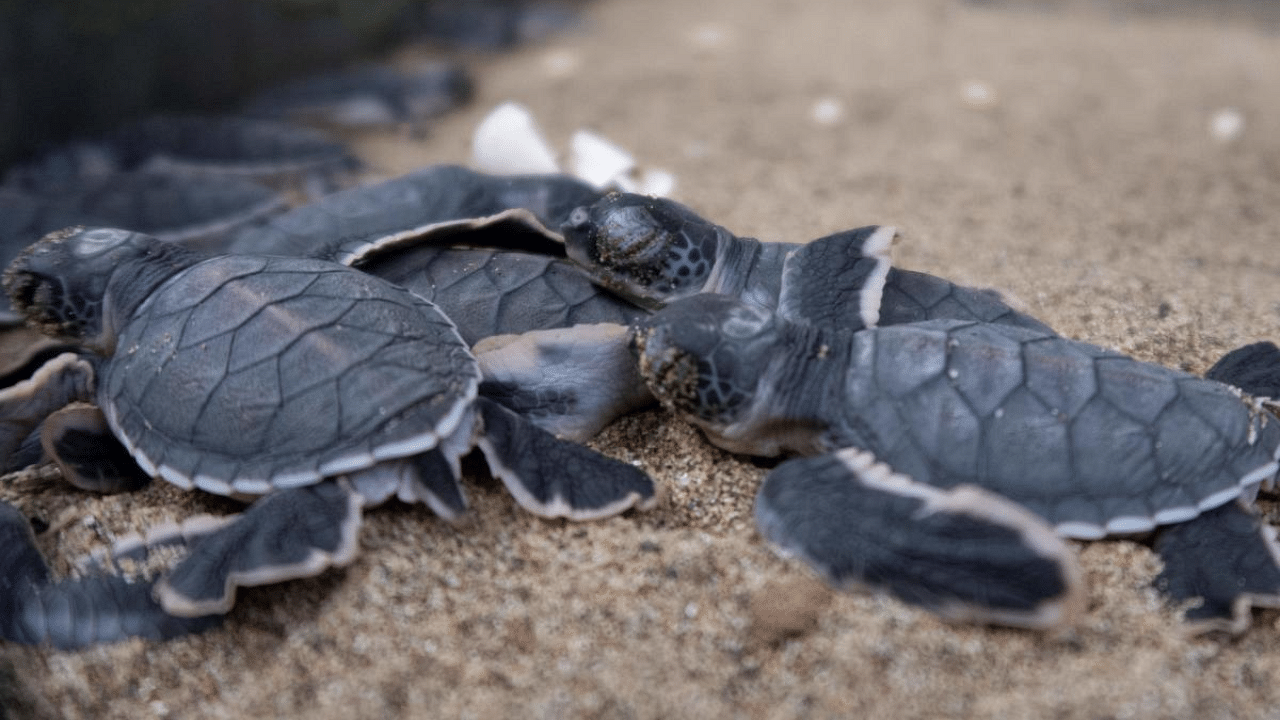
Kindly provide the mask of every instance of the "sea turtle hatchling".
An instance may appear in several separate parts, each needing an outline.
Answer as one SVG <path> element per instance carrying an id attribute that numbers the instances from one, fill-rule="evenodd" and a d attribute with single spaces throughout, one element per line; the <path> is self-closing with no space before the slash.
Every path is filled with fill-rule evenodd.
<path id="1" fill-rule="evenodd" d="M 437 304 L 455 323 L 462 338 L 474 348 L 484 373 L 482 391 L 562 438 L 585 441 L 616 416 L 654 401 L 634 370 L 626 326 L 649 311 L 595 285 L 585 273 L 565 258 L 563 242 L 555 231 L 576 207 L 594 202 L 603 194 L 566 175 L 491 175 L 452 165 L 437 165 L 373 185 L 343 190 L 279 216 L 262 226 L 243 230 L 229 246 L 230 251 L 312 256 L 349 265 L 403 287 Z"/>
<path id="2" fill-rule="evenodd" d="M 475 446 L 522 506 L 540 516 L 590 520 L 653 504 L 655 491 L 652 480 L 635 468 L 539 430 L 479 394 L 480 372 L 475 359 L 447 316 L 417 295 L 367 274 L 316 259 L 245 255 L 210 256 L 122 230 L 73 228 L 49 235 L 20 255 L 4 274 L 5 289 L 28 321 L 50 335 L 75 339 L 87 352 L 58 356 L 28 380 L 0 393 L 0 440 L 10 449 L 43 421 L 42 442 L 68 478 L 96 490 L 112 489 L 111 479 L 95 472 L 104 422 L 146 473 L 177 485 L 229 496 L 257 498 L 242 514 L 189 529 L 189 554 L 158 580 L 155 594 L 167 613 L 188 617 L 227 612 L 237 586 L 265 584 L 314 574 L 353 558 L 362 508 L 391 498 L 425 503 L 444 518 L 456 518 L 467 506 L 458 481 L 460 458 Z M 37 624 L 14 639 L 40 639 L 47 629 Z M 96 597 L 77 601 L 91 624 Z M 30 612 L 6 604 L 16 617 Z"/>
<path id="3" fill-rule="evenodd" d="M 993 291 L 963 287 L 937 276 L 891 267 L 890 250 L 898 234 L 894 226 L 867 226 L 828 235 L 806 243 L 766 242 L 735 235 L 673 200 L 626 193 L 612 193 L 591 205 L 575 210 L 561 229 L 569 258 L 580 265 L 598 284 L 651 309 L 701 292 L 732 295 L 795 321 L 848 330 L 945 318 L 1001 323 L 1048 331 L 1043 323 L 1009 306 Z"/>
<path id="4" fill-rule="evenodd" d="M 1280 463 L 1280 422 L 1256 399 L 1227 384 L 1147 363 L 1033 328 L 946 319 L 845 332 L 799 324 L 733 298 L 706 294 L 678 301 L 640 323 L 636 340 L 641 371 L 662 404 L 701 428 L 713 443 L 735 452 L 770 456 L 789 451 L 810 456 L 784 461 L 765 478 L 756 502 L 757 527 L 774 544 L 803 558 L 834 583 L 873 586 L 952 617 L 1038 627 L 1059 625 L 1080 610 L 1083 592 L 1072 553 L 1060 538 L 1091 539 L 1156 532 L 1155 547 L 1166 564 L 1158 584 L 1175 599 L 1202 598 L 1187 618 L 1240 632 L 1249 625 L 1251 605 L 1280 605 L 1280 552 L 1273 532 L 1249 508 L 1258 487 L 1273 483 Z M 1280 351 L 1267 343 L 1232 353 L 1213 377 L 1253 388 L 1274 387 L 1280 372 Z"/>

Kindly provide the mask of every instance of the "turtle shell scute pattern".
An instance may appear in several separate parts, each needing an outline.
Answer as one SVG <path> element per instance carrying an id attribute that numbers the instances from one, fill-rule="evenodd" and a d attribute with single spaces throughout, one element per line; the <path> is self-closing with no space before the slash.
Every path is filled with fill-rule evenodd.
<path id="1" fill-rule="evenodd" d="M 476 392 L 479 368 L 449 320 L 428 302 L 404 290 L 335 264 L 303 259 L 229 256 L 214 258 L 187 269 L 160 287 L 120 332 L 116 354 L 106 366 L 98 394 L 109 419 L 149 471 L 165 468 L 167 479 L 204 477 L 241 487 L 265 487 L 287 477 L 291 485 L 320 479 L 328 467 L 363 468 L 388 455 L 406 455 L 436 443 L 436 436 L 451 433 Z"/>
<path id="2" fill-rule="evenodd" d="M 1054 523 L 1066 534 L 1084 537 L 1114 532 L 1131 532 L 1188 517 L 1229 500 L 1273 464 L 1280 442 L 1280 423 L 1252 410 L 1232 388 L 1175 370 L 1136 361 L 1111 351 L 1024 328 L 933 320 L 919 325 L 884 327 L 856 338 L 843 415 L 827 442 L 867 449 L 899 471 L 940 488 L 970 481 L 1020 503 Z"/>
<path id="3" fill-rule="evenodd" d="M 388 256 L 362 265 L 361 269 L 408 288 L 440 306 L 457 325 L 464 339 L 471 343 L 489 335 L 520 332 L 527 330 L 606 322 L 628 324 L 643 313 L 640 309 L 599 290 L 581 271 L 558 258 L 536 254 L 479 248 L 447 248 L 428 246 L 390 252 Z"/>

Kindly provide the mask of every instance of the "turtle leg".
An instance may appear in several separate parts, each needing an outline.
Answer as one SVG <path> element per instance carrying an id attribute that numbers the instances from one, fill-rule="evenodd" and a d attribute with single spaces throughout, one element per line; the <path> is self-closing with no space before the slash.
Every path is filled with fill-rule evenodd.
<path id="1" fill-rule="evenodd" d="M 901 600 L 927 608 L 949 619 L 985 622 L 1044 629 L 1071 623 L 1083 607 L 1084 591 L 1074 553 L 1041 518 L 1007 499 L 969 485 L 942 490 L 894 473 L 869 453 L 850 449 L 784 462 L 767 476 L 757 495 L 755 514 L 760 533 L 787 554 L 799 556 L 836 586 L 864 587 L 887 591 Z"/>
<path id="2" fill-rule="evenodd" d="M 184 618 L 230 611 L 237 586 L 257 586 L 317 575 L 328 567 L 344 565 L 353 559 L 358 546 L 357 532 L 361 522 L 362 498 L 344 481 L 328 481 L 314 485 L 277 491 L 263 497 L 225 524 L 188 542 L 189 554 L 156 583 L 156 595 L 167 612 Z"/>
<path id="3" fill-rule="evenodd" d="M 1280 350 L 1274 342 L 1257 342 L 1231 351 L 1226 354 L 1206 372 L 1205 378 L 1233 385 L 1254 396 L 1269 398 L 1280 398 Z"/>
<path id="4" fill-rule="evenodd" d="M 656 489 L 652 478 L 631 465 L 600 454 L 584 446 L 557 438 L 495 402 L 480 398 L 477 403 L 482 415 L 484 430 L 477 441 L 494 476 L 500 478 L 520 505 L 530 512 L 543 517 L 561 517 L 577 520 L 591 520 L 615 515 L 633 507 L 648 509 L 656 503 Z"/>
<path id="5" fill-rule="evenodd" d="M 629 328 L 616 324 L 602 323 L 483 338 L 473 348 L 482 369 L 481 394 L 519 413 L 538 426 L 562 438 L 579 441 L 587 441 L 618 416 L 655 402 L 638 371 L 637 363 L 630 349 L 632 334 Z"/>
<path id="6" fill-rule="evenodd" d="M 220 617 L 179 618 L 167 614 L 152 597 L 152 584 L 145 582 L 132 582 L 115 575 L 89 576 L 74 580 L 52 581 L 48 567 L 35 546 L 30 526 L 25 517 L 13 506 L 0 502 L 0 639 L 27 644 L 45 643 L 61 649 L 70 649 L 140 637 L 148 639 L 166 639 L 202 631 L 216 625 Z"/>
<path id="7" fill-rule="evenodd" d="M 50 415 L 40 429 L 40 443 L 44 451 L 59 467 L 64 478 L 76 487 L 93 492 L 108 493 L 138 490 L 147 485 L 151 480 L 134 461 L 128 451 L 112 433 L 101 410 L 95 406 L 75 402 Z"/>
<path id="8" fill-rule="evenodd" d="M 1154 547 L 1164 562 L 1164 567 L 1155 584 L 1176 602 L 1200 597 L 1203 603 L 1186 611 L 1186 618 L 1197 631 L 1221 630 L 1237 634 L 1244 632 L 1251 623 L 1251 607 L 1280 607 L 1280 548 L 1276 541 L 1276 531 L 1250 510 L 1234 501 L 1188 521 L 1163 529 L 1156 538 Z"/>
<path id="9" fill-rule="evenodd" d="M 0 391 L 0 454 L 7 466 L 26 440 L 50 414 L 72 402 L 89 402 L 93 400 L 95 370 L 92 362 L 76 353 L 63 353 L 48 361 L 28 379 Z"/>

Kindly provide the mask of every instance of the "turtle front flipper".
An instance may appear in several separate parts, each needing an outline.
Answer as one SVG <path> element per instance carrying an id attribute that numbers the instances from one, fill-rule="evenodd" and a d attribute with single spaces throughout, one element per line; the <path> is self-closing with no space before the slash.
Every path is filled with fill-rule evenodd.
<path id="1" fill-rule="evenodd" d="M 628 412 L 654 403 L 654 399 L 640 375 L 630 348 L 631 330 L 620 325 L 601 323 L 483 338 L 474 348 L 482 373 L 481 394 L 515 411 L 545 430 L 559 437 L 577 441 L 587 441 L 616 418 Z"/>
<path id="2" fill-rule="evenodd" d="M 1280 348 L 1275 343 L 1264 341 L 1240 347 L 1227 353 L 1205 373 L 1206 378 L 1235 386 L 1249 394 L 1258 397 L 1280 399 Z"/>
<path id="3" fill-rule="evenodd" d="M 1074 552 L 1044 521 L 1013 502 L 970 485 L 943 491 L 895 473 L 864 451 L 849 449 L 818 456 L 787 461 L 768 475 L 757 496 L 755 514 L 760 532 L 786 554 L 798 555 L 835 585 L 884 590 L 904 601 L 930 609 L 946 618 L 1045 629 L 1072 623 L 1083 607 L 1084 593 Z"/>
<path id="4" fill-rule="evenodd" d="M 1193 631 L 1219 630 L 1236 634 L 1243 633 L 1251 625 L 1252 607 L 1280 607 L 1280 548 L 1276 540 L 1276 531 L 1254 513 L 1236 502 L 1231 502 L 1184 523 L 1170 526 L 1160 532 L 1154 546 L 1164 562 L 1164 568 L 1155 582 L 1174 602 L 1200 598 L 1202 603 L 1185 611 Z"/>
<path id="5" fill-rule="evenodd" d="M 484 430 L 477 442 L 493 475 L 501 479 L 520 505 L 530 512 L 543 517 L 562 517 L 574 520 L 590 520 L 612 516 L 631 508 L 648 509 L 656 503 L 656 488 L 652 478 L 629 464 L 600 454 L 584 446 L 558 439 L 495 402 L 481 398 L 476 402 L 482 414 Z"/>
<path id="6" fill-rule="evenodd" d="M 89 402 L 94 399 L 95 369 L 91 361 L 80 355 L 68 352 L 61 354 L 47 362 L 30 378 L 0 391 L 0 455 L 8 465 L 11 458 L 42 422 L 59 409 L 73 402 Z"/>
<path id="7" fill-rule="evenodd" d="M 128 451 L 112 433 L 101 410 L 95 406 L 82 403 L 74 403 L 52 414 L 40 428 L 40 443 L 45 453 L 59 466 L 64 479 L 79 488 L 93 492 L 108 493 L 138 490 L 147 485 L 151 480 L 133 460 Z"/>
<path id="8" fill-rule="evenodd" d="M 853 330 L 875 326 L 879 320 L 881 300 L 891 264 L 890 250 L 897 236 L 896 228 L 889 226 L 868 226 L 838 233 L 814 240 L 788 253 L 783 265 L 778 314 L 792 321 Z"/>
<path id="9" fill-rule="evenodd" d="M 222 527 L 190 541 L 189 554 L 156 584 L 156 594 L 164 609 L 175 616 L 190 617 L 228 612 L 233 605 L 237 586 L 256 586 L 316 575 L 329 567 L 345 565 L 353 559 L 358 546 L 357 534 L 361 521 L 361 496 L 340 480 L 284 490 L 263 497 Z"/>
<path id="10" fill-rule="evenodd" d="M 72 580 L 52 581 L 46 563 L 35 546 L 29 523 L 17 509 L 5 503 L 0 503 L 0 639 L 26 644 L 48 644 L 61 649 L 73 649 L 135 637 L 158 640 L 172 638 L 202 631 L 216 625 L 220 617 L 179 618 L 165 613 L 152 596 L 152 584 L 145 582 L 131 582 L 122 577 L 110 575 L 92 576 Z"/>

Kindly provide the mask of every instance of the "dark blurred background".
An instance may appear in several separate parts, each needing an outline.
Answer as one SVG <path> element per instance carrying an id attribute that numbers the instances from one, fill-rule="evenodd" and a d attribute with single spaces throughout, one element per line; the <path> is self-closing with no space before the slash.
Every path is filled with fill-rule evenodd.
<path id="1" fill-rule="evenodd" d="M 546 25 L 555 25 L 560 6 L 566 14 L 575 3 L 536 3 L 513 0 L 130 0 L 121 3 L 96 0 L 0 0 L 0 170 L 70 138 L 91 135 L 150 112 L 215 112 L 227 110 L 255 89 L 300 75 L 346 65 L 412 39 L 433 40 L 443 45 L 499 50 L 539 33 Z"/>

